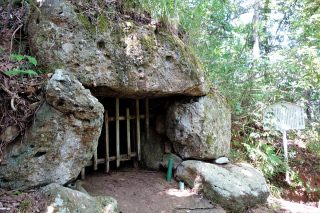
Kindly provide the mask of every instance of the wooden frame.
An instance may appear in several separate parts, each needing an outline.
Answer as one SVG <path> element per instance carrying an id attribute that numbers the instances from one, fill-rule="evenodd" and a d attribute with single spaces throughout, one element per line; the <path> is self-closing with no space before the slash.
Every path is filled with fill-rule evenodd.
<path id="1" fill-rule="evenodd" d="M 149 113 L 149 101 L 147 97 L 145 100 L 145 115 L 140 115 L 139 106 L 139 99 L 136 99 L 133 107 L 135 107 L 135 115 L 130 115 L 130 109 L 126 107 L 126 116 L 119 116 L 119 98 L 116 98 L 116 103 L 115 105 L 116 109 L 116 113 L 115 117 L 109 117 L 107 109 L 104 114 L 105 128 L 105 146 L 106 144 L 105 153 L 105 158 L 98 159 L 97 149 L 94 153 L 93 160 L 89 161 L 86 166 L 93 166 L 96 171 L 98 168 L 98 164 L 105 164 L 105 172 L 109 173 L 110 169 L 110 161 L 116 161 L 117 169 L 120 165 L 120 161 L 132 160 L 130 159 L 136 157 L 139 162 L 141 159 L 141 140 L 140 123 L 140 119 L 145 119 L 146 139 L 149 139 L 149 118 L 155 117 L 155 115 Z M 111 121 L 115 121 L 116 125 L 116 156 L 109 156 L 110 154 L 109 145 L 110 147 L 109 130 L 109 122 L 113 122 Z M 120 121 L 126 121 L 127 143 L 127 154 L 120 154 Z M 130 132 L 131 131 L 130 126 L 130 120 L 136 120 L 134 125 L 132 127 L 136 128 L 136 132 L 133 131 L 133 136 L 135 137 L 133 141 L 129 138 L 131 137 Z M 81 171 L 81 179 L 84 180 L 85 178 L 85 167 Z M 132 145 L 131 147 L 131 142 L 135 143 L 136 147 L 136 152 L 131 151 Z"/>

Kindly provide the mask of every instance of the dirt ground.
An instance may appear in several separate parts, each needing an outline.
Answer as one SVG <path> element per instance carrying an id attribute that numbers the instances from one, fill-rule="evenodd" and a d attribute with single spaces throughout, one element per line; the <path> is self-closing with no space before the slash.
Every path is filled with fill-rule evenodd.
<path id="1" fill-rule="evenodd" d="M 185 212 L 194 213 L 222 213 L 226 212 L 221 206 L 217 205 L 197 194 L 185 186 L 185 191 L 179 191 L 179 183 L 172 178 L 171 182 L 166 182 L 166 171 L 161 171 L 153 172 L 127 166 L 116 170 L 112 170 L 109 175 L 102 171 L 95 171 L 86 175 L 86 179 L 81 184 L 91 196 L 113 196 L 118 202 L 120 209 L 123 213 L 181 213 Z M 270 196 L 266 204 L 249 209 L 245 212 L 249 213 L 253 212 L 258 213 L 292 212 L 293 213 L 320 213 L 317 203 L 298 203 L 281 199 L 277 199 Z"/>
<path id="2" fill-rule="evenodd" d="M 127 166 L 127 167 L 112 171 L 108 174 L 102 171 L 97 171 L 87 175 L 85 181 L 83 181 L 82 185 L 87 192 L 92 196 L 113 196 L 118 202 L 120 209 L 123 213 L 170 213 L 194 212 L 205 213 L 211 212 L 218 213 L 226 212 L 221 207 L 211 204 L 210 201 L 197 194 L 190 189 L 186 187 L 184 191 L 179 191 L 179 183 L 173 179 L 169 182 L 166 181 L 166 174 L 164 171 L 154 172 L 137 169 Z"/>

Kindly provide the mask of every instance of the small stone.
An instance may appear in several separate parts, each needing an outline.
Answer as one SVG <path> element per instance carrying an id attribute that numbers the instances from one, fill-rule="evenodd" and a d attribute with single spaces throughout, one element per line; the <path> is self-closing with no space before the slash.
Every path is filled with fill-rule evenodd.
<path id="1" fill-rule="evenodd" d="M 72 44 L 71 43 L 67 43 L 62 45 L 62 50 L 63 48 L 64 52 L 68 53 L 73 51 L 73 49 L 74 49 Z"/>
<path id="2" fill-rule="evenodd" d="M 18 136 L 20 135 L 20 131 L 18 127 L 14 125 L 12 126 L 10 126 L 6 128 L 4 133 L 0 136 L 0 139 L 4 142 L 9 142 L 13 140 Z"/>
<path id="3" fill-rule="evenodd" d="M 217 159 L 216 158 L 215 163 L 220 164 L 225 164 L 229 162 L 228 158 L 226 157 L 221 157 Z"/>
<path id="4" fill-rule="evenodd" d="M 32 104 L 28 107 L 33 111 L 35 111 L 40 104 L 42 102 L 37 102 Z"/>

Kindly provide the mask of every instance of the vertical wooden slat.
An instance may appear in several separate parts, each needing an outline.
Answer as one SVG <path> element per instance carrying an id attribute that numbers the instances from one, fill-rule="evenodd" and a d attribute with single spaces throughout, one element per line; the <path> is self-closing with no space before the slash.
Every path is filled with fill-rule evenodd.
<path id="1" fill-rule="evenodd" d="M 81 173 L 81 180 L 85 180 L 85 168 L 86 167 L 82 168 Z"/>
<path id="2" fill-rule="evenodd" d="M 96 149 L 93 156 L 94 170 L 97 170 L 98 169 L 98 165 L 97 160 L 98 159 L 97 156 L 97 149 Z"/>
<path id="3" fill-rule="evenodd" d="M 129 120 L 130 113 L 130 109 L 128 108 L 126 108 L 126 113 L 127 129 L 127 146 L 128 160 L 132 159 L 131 158 L 131 149 L 130 134 L 130 118 Z"/>
<path id="4" fill-rule="evenodd" d="M 108 121 L 108 110 L 106 110 L 105 113 L 105 139 L 106 145 L 105 143 L 106 147 L 106 159 L 105 164 L 106 172 L 108 173 L 110 171 L 109 156 L 109 136 Z"/>
<path id="5" fill-rule="evenodd" d="M 131 122 L 131 138 L 133 146 L 132 149 L 133 147 L 134 152 L 137 152 L 136 133 L 136 121 L 134 120 L 129 121 Z M 136 112 L 135 107 L 136 109 L 136 104 L 134 99 L 131 99 L 131 110 L 132 112 Z M 133 158 L 134 169 L 135 168 L 139 167 L 138 166 L 138 161 L 136 156 L 135 158 Z"/>
<path id="6" fill-rule="evenodd" d="M 146 134 L 146 139 L 149 139 L 149 107 L 148 98 L 146 98 L 145 101 L 145 118 Z"/>
<path id="7" fill-rule="evenodd" d="M 119 117 L 119 98 L 116 98 L 116 155 L 117 159 L 116 162 L 117 168 L 120 167 L 120 134 Z"/>
<path id="8" fill-rule="evenodd" d="M 140 162 L 141 158 L 140 142 L 140 122 L 139 107 L 139 99 L 136 99 L 136 123 L 137 127 L 136 125 L 137 131 L 136 130 L 137 138 L 137 149 L 138 159 Z"/>

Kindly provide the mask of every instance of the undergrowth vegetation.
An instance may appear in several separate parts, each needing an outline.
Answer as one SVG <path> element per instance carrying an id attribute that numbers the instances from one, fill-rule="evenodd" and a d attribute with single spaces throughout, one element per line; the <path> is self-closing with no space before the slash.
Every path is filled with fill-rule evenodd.
<path id="1" fill-rule="evenodd" d="M 150 13 L 154 19 L 162 23 L 185 42 L 193 47 L 205 66 L 207 75 L 213 82 L 212 86 L 218 89 L 227 99 L 232 109 L 232 145 L 230 157 L 234 162 L 249 162 L 262 172 L 268 181 L 273 195 L 279 197 L 286 186 L 295 187 L 307 187 L 308 183 L 302 176 L 305 166 L 318 174 L 319 170 L 310 168 L 319 167 L 318 162 L 320 151 L 319 135 L 320 107 L 319 103 L 320 91 L 319 83 L 320 79 L 320 66 L 318 46 L 319 35 L 312 31 L 318 27 L 319 7 L 316 2 L 305 0 L 291 1 L 272 1 L 268 0 L 249 2 L 238 0 L 221 1 L 217 0 L 192 1 L 176 0 L 154 1 L 148 0 L 140 0 L 141 7 Z M 306 130 L 293 130 L 288 133 L 289 143 L 289 160 L 288 165 L 284 158 L 282 143 L 282 133 L 278 131 L 264 131 L 262 124 L 262 114 L 269 105 L 281 102 L 291 102 L 305 107 Z M 253 57 L 254 35 L 254 29 L 258 29 L 259 45 L 259 57 Z M 253 8 L 258 3 L 258 25 L 254 24 L 252 15 L 256 12 Z M 290 183 L 285 182 L 285 171 L 289 171 Z M 297 148 L 295 143 L 303 143 L 303 148 Z M 308 155 L 311 160 L 304 160 Z"/>

